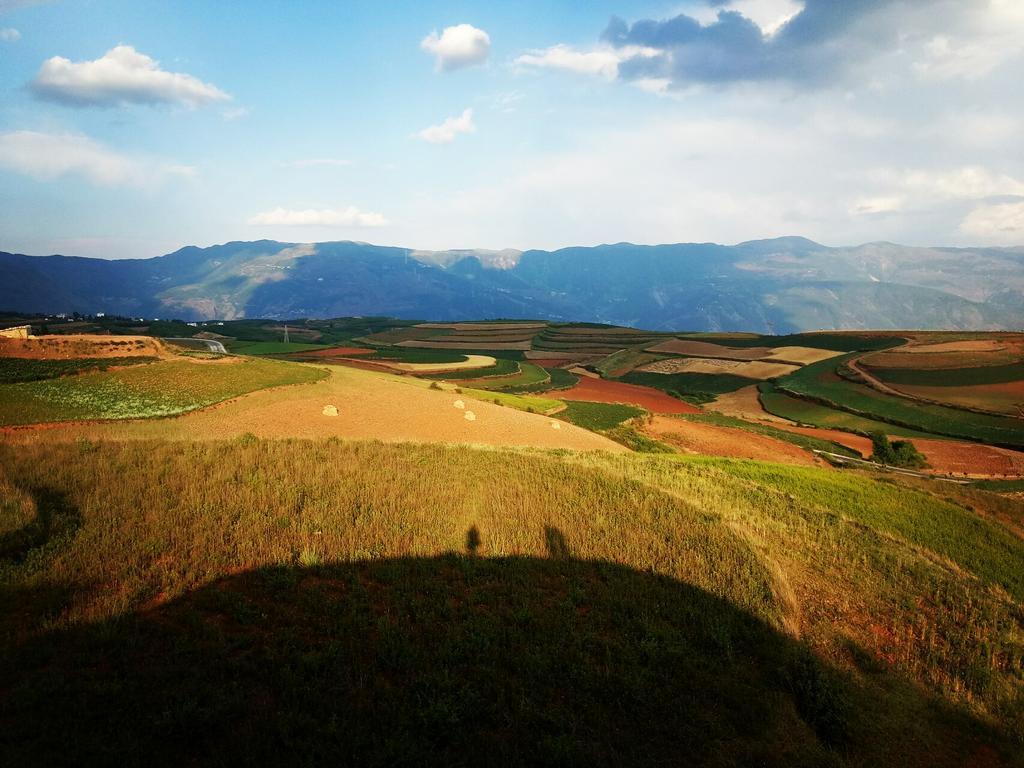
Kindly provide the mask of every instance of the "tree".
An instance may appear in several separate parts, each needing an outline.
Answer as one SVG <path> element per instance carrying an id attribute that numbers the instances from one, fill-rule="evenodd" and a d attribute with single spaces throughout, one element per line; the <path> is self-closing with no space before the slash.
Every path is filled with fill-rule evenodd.
<path id="1" fill-rule="evenodd" d="M 873 449 L 870 459 L 883 465 L 903 468 L 918 469 L 928 466 L 925 458 L 910 441 L 896 441 L 890 442 L 888 436 L 881 432 L 870 433 Z"/>

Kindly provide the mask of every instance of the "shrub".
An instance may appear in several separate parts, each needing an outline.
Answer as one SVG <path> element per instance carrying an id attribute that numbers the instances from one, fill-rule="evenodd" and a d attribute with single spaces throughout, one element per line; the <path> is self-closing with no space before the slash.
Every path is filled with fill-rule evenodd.
<path id="1" fill-rule="evenodd" d="M 873 448 L 871 459 L 886 466 L 915 469 L 927 466 L 926 460 L 910 441 L 898 441 L 890 442 L 888 436 L 881 432 L 872 432 L 871 436 Z"/>

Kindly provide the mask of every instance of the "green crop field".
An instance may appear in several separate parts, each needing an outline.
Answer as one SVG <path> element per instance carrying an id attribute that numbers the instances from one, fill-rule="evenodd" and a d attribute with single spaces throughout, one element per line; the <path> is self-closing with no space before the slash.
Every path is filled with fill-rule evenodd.
<path id="1" fill-rule="evenodd" d="M 297 342 L 288 343 L 272 341 L 264 342 L 235 342 L 227 345 L 231 351 L 240 354 L 257 356 L 262 355 L 277 355 L 318 350 L 328 348 L 329 345 Z"/>
<path id="2" fill-rule="evenodd" d="M 872 351 L 885 349 L 903 344 L 903 339 L 890 336 L 822 333 L 803 333 L 775 336 L 738 336 L 734 334 L 712 334 L 680 334 L 677 338 L 705 341 L 735 348 L 795 346 L 801 346 L 840 352 Z"/>
<path id="3" fill-rule="evenodd" d="M 323 764 L 344 757 L 356 764 L 466 763 L 907 766 L 1010 765 L 1020 765 L 1024 541 L 960 503 L 957 488 L 942 488 L 940 497 L 855 473 L 684 456 L 574 454 L 329 441 L 263 441 L 245 438 L 229 442 L 40 443 L 0 447 L 0 675 L 4 683 L 0 760 L 4 765 L 125 764 L 144 754 L 157 764 Z M 972 490 L 972 508 L 988 496 Z"/>
<path id="4" fill-rule="evenodd" d="M 112 367 L 126 367 L 158 361 L 157 357 L 132 357 L 85 359 L 49 359 L 41 360 L 21 358 L 8 358 L 0 357 L 0 384 L 37 381 L 93 371 L 104 371 Z"/>
<path id="5" fill-rule="evenodd" d="M 479 389 L 509 391 L 513 392 L 524 391 L 530 391 L 536 388 L 546 388 L 550 382 L 550 376 L 545 369 L 535 364 L 524 362 L 515 363 L 519 370 L 512 375 L 475 379 L 467 385 Z M 477 375 L 481 375 L 479 371 L 489 369 L 479 369 Z"/>
<path id="6" fill-rule="evenodd" d="M 464 395 L 483 401 L 490 402 L 524 411 L 542 414 L 546 414 L 561 408 L 564 404 L 559 400 L 529 395 L 467 388 L 461 390 Z"/>
<path id="7" fill-rule="evenodd" d="M 619 379 L 623 382 L 651 387 L 701 402 L 710 402 L 716 395 L 728 393 L 759 382 L 745 377 L 728 374 L 683 373 L 663 374 L 650 372 L 632 371 Z"/>
<path id="8" fill-rule="evenodd" d="M 423 378 L 455 381 L 480 379 L 482 377 L 510 377 L 520 373 L 520 363 L 514 360 L 505 358 L 496 358 L 494 365 L 477 368 L 472 368 L 427 374 L 422 374 Z M 465 355 L 460 355 L 460 360 L 466 360 Z M 473 386 L 480 386 L 476 382 Z"/>
<path id="9" fill-rule="evenodd" d="M 879 392 L 866 386 L 848 381 L 836 375 L 835 369 L 851 356 L 845 356 L 807 366 L 775 381 L 776 389 L 789 394 L 818 401 L 865 417 L 935 434 L 968 439 L 1014 447 L 1024 447 L 1024 427 L 1018 419 L 975 413 L 948 407 L 917 402 Z"/>
<path id="10" fill-rule="evenodd" d="M 597 403 L 578 401 L 566 401 L 566 408 L 557 414 L 557 417 L 581 427 L 595 431 L 603 431 L 610 430 L 631 419 L 644 414 L 644 410 L 638 407 L 629 405 L 605 403 Z"/>
<path id="11" fill-rule="evenodd" d="M 863 366 L 874 377 L 887 384 L 900 385 L 955 387 L 1006 383 L 1024 380 L 1024 362 L 1005 365 L 997 365 L 967 368 L 929 369 L 894 368 L 887 367 L 881 368 Z"/>
<path id="12" fill-rule="evenodd" d="M 791 396 L 777 390 L 769 383 L 761 383 L 759 387 L 759 398 L 763 406 L 768 413 L 803 424 L 830 429 L 837 429 L 865 434 L 878 431 L 891 435 L 901 437 L 934 438 L 941 436 L 907 428 L 881 421 L 867 418 L 845 411 L 833 408 L 814 402 Z"/>
<path id="13" fill-rule="evenodd" d="M 267 387 L 315 381 L 327 375 L 316 368 L 268 360 L 247 359 L 225 364 L 201 363 L 182 360 L 171 360 L 113 371 L 95 372 L 55 379 L 0 385 L 0 425 L 8 425 L 88 419 L 124 419 L 174 415 Z"/>

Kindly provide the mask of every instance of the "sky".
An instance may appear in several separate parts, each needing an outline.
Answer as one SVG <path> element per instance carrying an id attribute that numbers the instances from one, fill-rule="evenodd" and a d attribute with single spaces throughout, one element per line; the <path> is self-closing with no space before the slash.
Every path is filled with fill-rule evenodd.
<path id="1" fill-rule="evenodd" d="M 185 246 L 267 238 L 291 242 L 353 240 L 418 248 L 552 248 L 603 243 L 735 242 L 799 234 L 832 246 L 886 240 L 911 245 L 1024 245 L 1024 0 L 527 0 L 519 2 L 296 2 L 152 0 L 0 0 L 0 250 L 118 258 L 157 256 Z"/>

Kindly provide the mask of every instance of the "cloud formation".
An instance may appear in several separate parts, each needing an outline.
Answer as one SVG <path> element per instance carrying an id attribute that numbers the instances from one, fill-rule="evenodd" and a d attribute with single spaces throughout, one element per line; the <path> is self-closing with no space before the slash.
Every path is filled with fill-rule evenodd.
<path id="1" fill-rule="evenodd" d="M 563 45 L 528 52 L 515 59 L 519 66 L 564 70 L 629 81 L 656 92 L 693 86 L 757 82 L 781 82 L 800 87 L 815 87 L 832 83 L 886 56 L 910 56 L 916 74 L 936 78 L 978 79 L 1024 49 L 1019 35 L 1024 27 L 1024 5 L 1014 0 L 990 0 L 968 4 L 947 0 L 708 0 L 705 7 L 662 20 L 642 19 L 630 23 L 613 16 L 597 45 L 586 51 Z"/>
<path id="2" fill-rule="evenodd" d="M 17 29 L 11 28 L 0 28 L 0 41 L 7 42 L 14 42 L 20 39 L 21 35 Z"/>
<path id="3" fill-rule="evenodd" d="M 298 210 L 279 207 L 256 214 L 248 219 L 248 224 L 255 226 L 313 226 L 336 227 L 378 227 L 387 225 L 388 221 L 382 214 L 374 212 L 365 212 L 353 206 L 341 209 L 312 209 Z"/>
<path id="4" fill-rule="evenodd" d="M 980 206 L 968 214 L 961 225 L 960 230 L 971 237 L 979 238 L 986 242 L 1002 243 L 1008 245 L 1019 245 L 1024 242 L 1024 200 Z"/>
<path id="5" fill-rule="evenodd" d="M 439 36 L 435 30 L 421 41 L 421 49 L 435 56 L 437 71 L 450 71 L 481 64 L 486 61 L 490 50 L 490 36 L 484 31 L 465 23 L 445 28 Z"/>
<path id="6" fill-rule="evenodd" d="M 33 91 L 40 97 L 73 106 L 99 106 L 106 107 L 127 104 L 168 104 L 192 108 L 229 100 L 230 96 L 215 86 L 183 73 L 173 73 L 161 69 L 157 61 L 127 45 L 117 45 L 97 60 L 77 62 L 58 56 L 46 60 L 31 84 Z"/>
<path id="7" fill-rule="evenodd" d="M 460 134 L 475 132 L 476 128 L 473 122 L 473 108 L 466 108 L 460 116 L 447 118 L 441 124 L 423 129 L 416 134 L 420 138 L 430 143 L 451 143 Z"/>
<path id="8" fill-rule="evenodd" d="M 0 134 L 0 167 L 41 180 L 48 180 L 69 175 L 76 175 L 98 185 L 113 186 L 147 187 L 173 176 L 193 176 L 197 171 L 192 167 L 123 154 L 80 134 L 57 134 L 29 131 L 14 131 Z"/>

